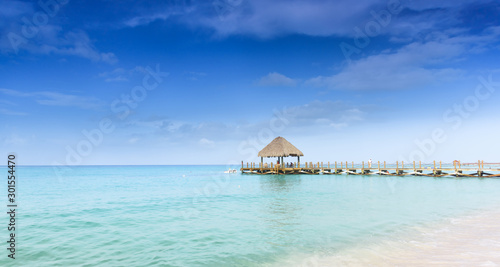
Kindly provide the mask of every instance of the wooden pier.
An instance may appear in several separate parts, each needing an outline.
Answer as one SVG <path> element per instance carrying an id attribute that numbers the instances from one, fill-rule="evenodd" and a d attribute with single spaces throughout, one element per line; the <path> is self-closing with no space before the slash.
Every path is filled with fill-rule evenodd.
<path id="1" fill-rule="evenodd" d="M 462 164 L 459 160 L 452 163 L 433 162 L 425 164 L 413 162 L 405 165 L 404 161 L 390 164 L 386 164 L 386 162 L 381 162 L 365 164 L 366 163 L 356 164 L 353 162 L 329 162 L 325 164 L 319 162 L 315 163 L 311 162 L 307 162 L 304 164 L 297 162 L 287 164 L 259 163 L 261 164 L 251 163 L 246 163 L 246 167 L 242 161 L 241 172 L 245 174 L 258 174 L 263 175 L 268 174 L 272 175 L 305 174 L 318 175 L 316 174 L 331 175 L 338 175 L 342 174 L 353 175 L 374 175 L 405 176 L 409 175 L 418 176 L 441 177 L 447 176 L 462 177 L 500 177 L 500 163 L 485 163 L 480 160 L 476 163 L 466 163 Z"/>

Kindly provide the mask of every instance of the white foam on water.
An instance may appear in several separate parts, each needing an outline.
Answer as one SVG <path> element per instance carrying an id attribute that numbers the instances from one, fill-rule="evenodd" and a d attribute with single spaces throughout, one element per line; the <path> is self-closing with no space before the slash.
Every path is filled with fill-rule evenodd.
<path id="1" fill-rule="evenodd" d="M 296 256 L 292 259 L 287 260 L 288 266 L 500 266 L 500 208 L 494 210 L 486 211 L 458 218 L 453 218 L 429 226 L 416 228 L 416 231 L 405 235 L 400 235 L 390 239 L 377 243 L 365 245 L 361 244 L 353 248 L 336 252 L 327 256 L 317 254 Z"/>

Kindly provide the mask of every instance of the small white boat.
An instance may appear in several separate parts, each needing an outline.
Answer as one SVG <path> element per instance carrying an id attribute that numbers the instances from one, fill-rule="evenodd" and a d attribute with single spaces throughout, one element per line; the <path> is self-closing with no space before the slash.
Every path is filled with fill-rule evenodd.
<path id="1" fill-rule="evenodd" d="M 232 168 L 228 169 L 227 171 L 224 171 L 224 173 L 235 173 L 238 171 L 235 169 L 230 169 Z"/>

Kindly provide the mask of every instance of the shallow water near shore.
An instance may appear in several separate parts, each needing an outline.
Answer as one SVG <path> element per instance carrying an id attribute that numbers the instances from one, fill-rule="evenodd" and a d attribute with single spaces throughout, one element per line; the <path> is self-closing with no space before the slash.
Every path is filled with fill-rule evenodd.
<path id="1" fill-rule="evenodd" d="M 310 266 L 361 265 L 365 264 L 382 265 L 393 261 L 392 265 L 409 263 L 419 265 L 424 257 L 437 264 L 466 265 L 483 265 L 500 264 L 497 253 L 486 252 L 485 248 L 496 248 L 498 240 L 493 234 L 489 240 L 486 232 L 498 233 L 499 215 L 495 213 L 500 202 L 500 179 L 323 175 L 263 176 L 257 175 L 225 174 L 226 166 L 89 166 L 73 167 L 58 178 L 52 167 L 18 167 L 18 221 L 16 261 L 9 260 L 5 249 L 0 261 L 0 266 L 152 266 L 273 266 L 285 263 Z M 7 240 L 8 230 L 3 226 L 0 238 Z M 457 240 L 471 244 L 470 248 L 457 245 Z M 8 217 L 3 213 L 0 223 L 7 224 Z M 2 190 L 7 193 L 7 185 L 3 182 Z M 482 240 L 474 246 L 474 240 Z"/>
<path id="2" fill-rule="evenodd" d="M 303 253 L 294 255 L 273 265 L 276 266 L 414 266 L 500 266 L 500 208 L 492 210 L 484 210 L 427 224 L 423 226 L 413 226 L 403 232 L 385 237 L 375 241 L 360 244 L 337 251 L 331 251 L 327 252 L 319 250 L 314 253 Z"/>

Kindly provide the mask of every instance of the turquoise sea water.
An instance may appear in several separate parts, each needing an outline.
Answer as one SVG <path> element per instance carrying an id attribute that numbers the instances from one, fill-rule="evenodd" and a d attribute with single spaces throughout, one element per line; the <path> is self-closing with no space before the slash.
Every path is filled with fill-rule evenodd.
<path id="1" fill-rule="evenodd" d="M 0 266 L 264 266 L 277 265 L 295 255 L 340 253 L 353 247 L 401 237 L 416 226 L 424 226 L 450 218 L 497 207 L 500 202 L 500 179 L 361 176 L 325 175 L 262 176 L 258 175 L 224 174 L 225 166 L 87 166 L 73 167 L 62 176 L 57 176 L 52 167 L 18 167 L 17 249 L 15 262 L 7 257 L 8 219 L 5 211 L 0 218 L 0 239 L 4 245 L 0 259 Z M 5 173 L 1 189 L 6 198 L 7 168 L 1 167 L 0 173 Z"/>

